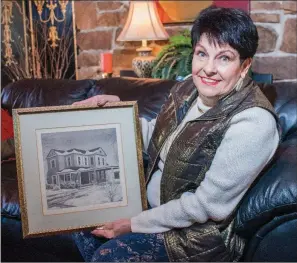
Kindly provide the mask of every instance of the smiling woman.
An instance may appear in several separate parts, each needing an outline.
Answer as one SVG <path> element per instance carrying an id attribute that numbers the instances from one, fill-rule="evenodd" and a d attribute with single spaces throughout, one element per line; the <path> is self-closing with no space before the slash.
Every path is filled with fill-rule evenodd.
<path id="1" fill-rule="evenodd" d="M 192 69 L 193 80 L 198 90 L 200 97 L 205 105 L 210 106 L 214 106 L 221 97 L 231 92 L 234 87 L 238 90 L 241 87 L 243 79 L 247 73 L 251 64 L 251 58 L 246 59 L 241 65 L 240 59 L 240 55 L 237 50 L 236 50 L 227 44 L 219 46 L 217 42 L 212 43 L 205 33 L 201 37 L 199 42 L 196 46 L 195 51 L 193 56 Z"/>
<path id="2" fill-rule="evenodd" d="M 75 238 L 79 248 L 86 261 L 206 261 L 235 261 L 240 259 L 245 243 L 234 231 L 232 222 L 238 205 L 252 183 L 273 156 L 278 145 L 279 135 L 277 128 L 278 119 L 272 107 L 257 85 L 250 79 L 247 73 L 258 45 L 258 36 L 256 27 L 249 16 L 241 10 L 232 8 L 209 7 L 201 11 L 192 28 L 191 39 L 193 51 L 192 76 L 176 84 L 157 118 L 150 121 L 141 118 L 143 149 L 147 153 L 149 162 L 146 175 L 147 189 L 147 198 L 151 208 L 131 218 L 126 218 L 106 224 L 103 228 L 92 231 L 93 235 L 113 239 L 109 241 L 98 239 L 85 233 L 76 233 Z M 79 103 L 89 105 L 98 101 L 121 100 L 116 96 L 107 97 L 99 95 Z"/>

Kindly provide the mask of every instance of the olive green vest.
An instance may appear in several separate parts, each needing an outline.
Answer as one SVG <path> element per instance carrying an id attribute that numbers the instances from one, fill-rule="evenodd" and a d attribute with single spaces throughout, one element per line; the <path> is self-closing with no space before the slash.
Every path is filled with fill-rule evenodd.
<path id="1" fill-rule="evenodd" d="M 184 192 L 195 192 L 199 186 L 210 166 L 217 150 L 229 126 L 233 116 L 246 109 L 253 107 L 260 107 L 269 111 L 277 118 L 271 105 L 267 99 L 250 78 L 246 77 L 243 83 L 243 88 L 239 91 L 234 90 L 226 96 L 220 99 L 216 105 L 198 118 L 188 123 L 177 136 L 172 144 L 167 156 L 164 166 L 161 183 L 161 204 L 180 198 Z M 164 233 L 166 248 L 170 261 L 229 261 L 238 260 L 242 254 L 245 241 L 233 232 L 233 221 L 235 214 L 235 210 L 230 217 L 222 222 L 216 222 L 209 220 L 205 223 L 195 223 L 189 227 L 180 229 L 173 229 Z M 172 87 L 170 97 L 162 108 L 157 120 L 148 151 L 149 162 L 146 177 L 147 184 L 157 165 L 161 149 L 168 136 L 176 129 L 199 94 L 191 78 Z"/>

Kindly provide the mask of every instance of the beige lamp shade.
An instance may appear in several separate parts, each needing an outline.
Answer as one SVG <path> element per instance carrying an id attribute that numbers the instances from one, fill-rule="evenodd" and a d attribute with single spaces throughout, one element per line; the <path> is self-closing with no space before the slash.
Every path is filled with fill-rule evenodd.
<path id="1" fill-rule="evenodd" d="M 158 15 L 156 6 L 153 1 L 131 1 L 127 20 L 123 29 L 117 40 L 120 41 L 131 41 L 154 40 L 161 40 L 168 39 L 168 35 L 163 26 Z"/>

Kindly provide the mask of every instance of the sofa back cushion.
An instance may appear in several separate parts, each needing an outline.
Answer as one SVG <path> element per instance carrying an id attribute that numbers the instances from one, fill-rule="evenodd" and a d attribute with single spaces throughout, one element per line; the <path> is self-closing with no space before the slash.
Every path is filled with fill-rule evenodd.
<path id="1" fill-rule="evenodd" d="M 11 113 L 13 108 L 24 108 L 33 107 L 48 106 L 69 105 L 74 102 L 82 100 L 87 98 L 87 94 L 91 88 L 93 88 L 96 84 L 96 80 L 71 80 L 41 79 L 25 79 L 9 84 L 3 88 L 2 93 L 1 100 L 2 108 L 7 109 Z"/>
<path id="2" fill-rule="evenodd" d="M 150 120 L 151 119 L 156 117 L 165 101 L 168 99 L 169 93 L 171 89 L 177 81 L 171 80 L 149 79 L 124 77 L 122 78 L 112 78 L 102 79 L 98 81 L 96 87 L 92 88 L 88 94 L 88 97 L 101 94 L 108 94 L 112 95 L 115 94 L 119 96 L 122 101 L 138 101 L 139 115 L 146 118 Z"/>

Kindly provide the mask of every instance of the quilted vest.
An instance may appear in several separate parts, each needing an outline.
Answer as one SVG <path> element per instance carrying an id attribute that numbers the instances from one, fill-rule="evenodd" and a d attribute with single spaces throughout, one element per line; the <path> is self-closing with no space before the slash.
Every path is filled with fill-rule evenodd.
<path id="1" fill-rule="evenodd" d="M 161 182 L 161 204 L 180 198 L 184 192 L 195 192 L 204 178 L 211 164 L 217 150 L 230 124 L 232 117 L 246 109 L 253 107 L 260 107 L 267 110 L 278 120 L 273 108 L 258 86 L 247 76 L 243 83 L 243 88 L 239 91 L 234 90 L 229 94 L 219 100 L 217 104 L 200 117 L 192 121 L 188 122 L 172 143 L 165 162 Z M 166 248 L 170 261 L 194 261 L 198 262 L 217 261 L 230 261 L 239 260 L 243 252 L 245 241 L 235 234 L 233 228 L 236 208 L 229 217 L 221 223 L 210 220 L 202 224 L 197 222 L 187 228 L 173 229 L 164 233 Z M 199 94 L 191 78 L 174 86 L 167 101 L 163 106 L 157 119 L 156 124 L 148 150 L 149 163 L 146 175 L 146 183 L 148 183 L 157 166 L 161 149 L 168 136 L 176 129 Z"/>

